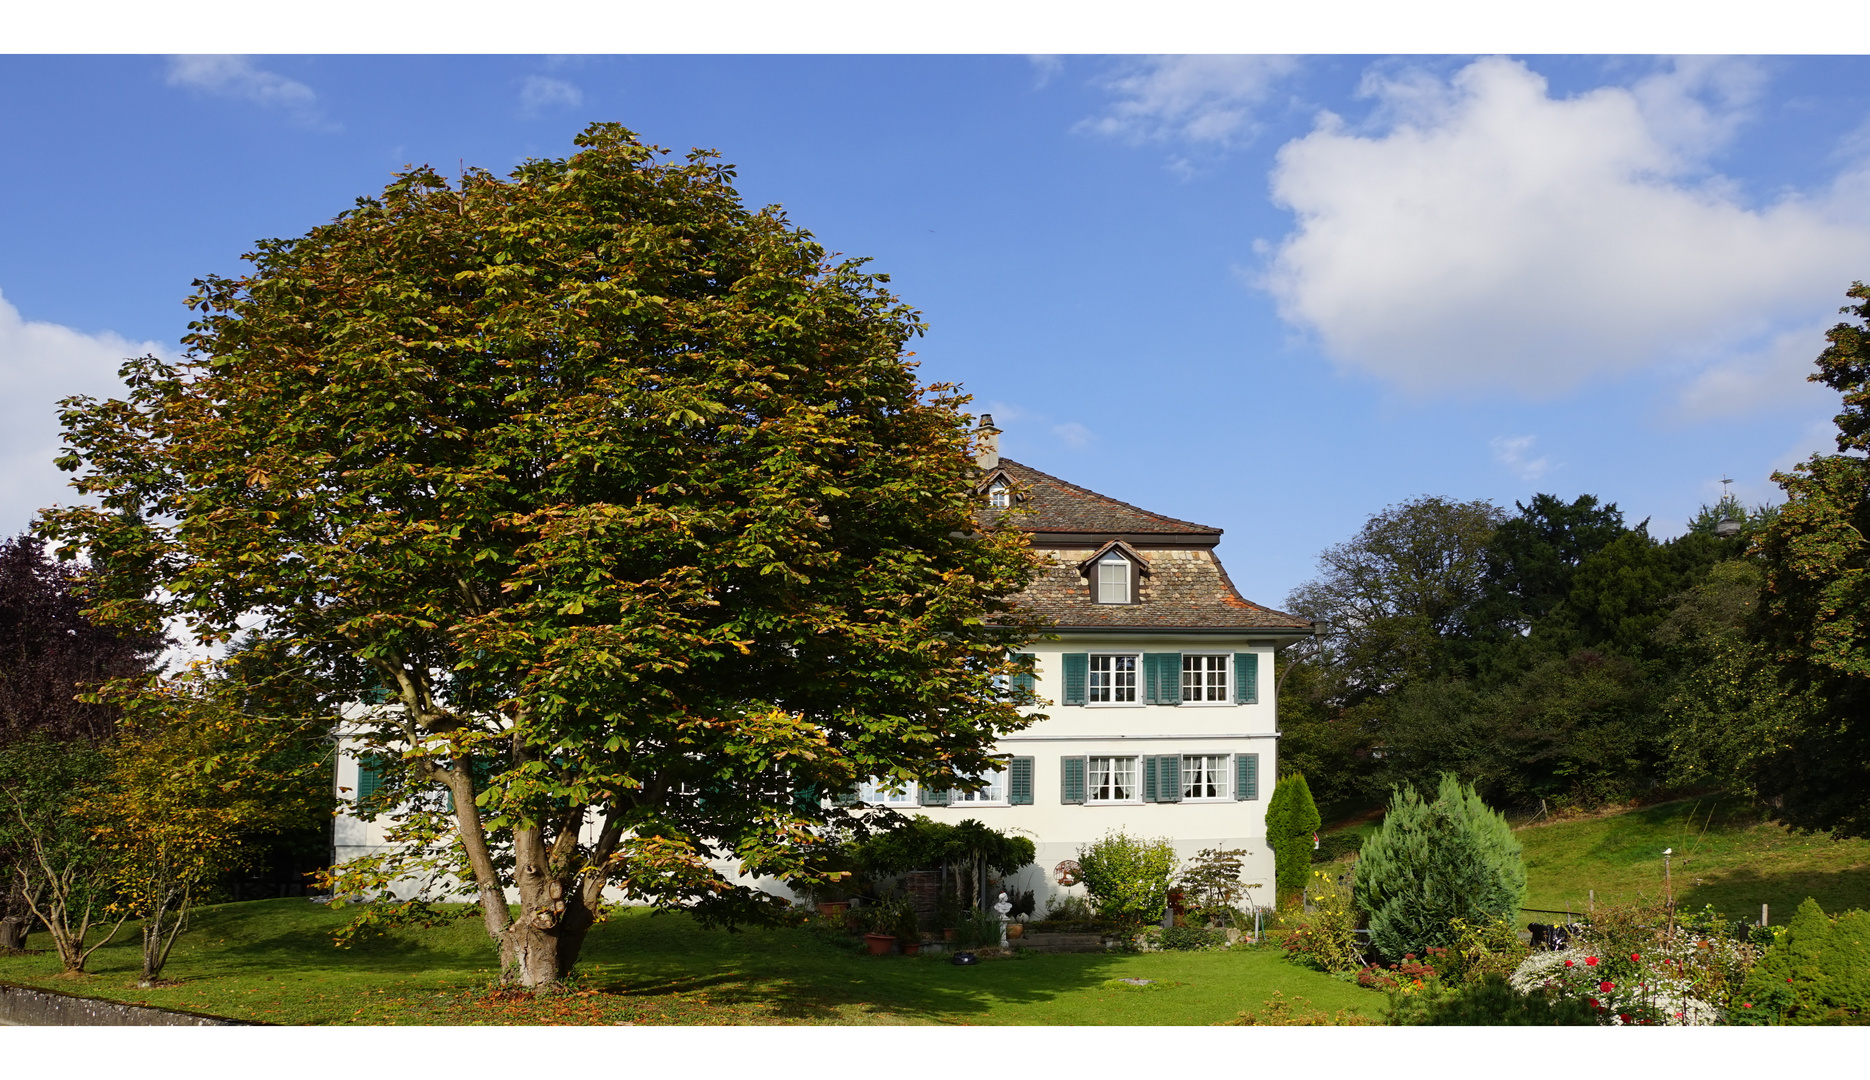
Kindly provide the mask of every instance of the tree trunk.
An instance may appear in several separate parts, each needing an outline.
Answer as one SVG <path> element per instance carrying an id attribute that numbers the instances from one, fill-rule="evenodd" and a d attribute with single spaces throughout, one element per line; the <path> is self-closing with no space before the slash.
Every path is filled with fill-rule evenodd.
<path id="1" fill-rule="evenodd" d="M 0 904 L 0 952 L 11 950 L 23 950 L 26 946 L 26 939 L 32 924 L 32 918 L 26 900 L 22 875 L 7 867 L 8 886 L 3 904 Z"/>
<path id="2" fill-rule="evenodd" d="M 532 987 L 554 985 L 567 977 L 577 960 L 589 930 L 595 923 L 595 910 L 601 894 L 602 877 L 585 876 L 582 889 L 577 874 L 553 873 L 541 830 L 535 827 L 515 829 L 515 879 L 521 907 L 519 915 L 500 935 L 502 982 Z"/>

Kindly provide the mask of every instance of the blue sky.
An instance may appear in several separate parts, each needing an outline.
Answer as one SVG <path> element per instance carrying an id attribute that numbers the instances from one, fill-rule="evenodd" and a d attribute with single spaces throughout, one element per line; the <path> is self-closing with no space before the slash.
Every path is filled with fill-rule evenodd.
<path id="1" fill-rule="evenodd" d="M 832 250 L 870 257 L 931 326 L 917 348 L 925 380 L 961 382 L 1000 423 L 1007 455 L 1114 497 L 1227 529 L 1221 555 L 1248 596 L 1275 606 L 1312 572 L 1312 559 L 1386 505 L 1424 493 L 1499 502 L 1592 492 L 1669 536 L 1729 478 L 1747 502 L 1776 498 L 1769 474 L 1829 445 L 1835 394 L 1803 381 L 1851 281 L 1870 278 L 1870 64 L 1858 57 L 1371 57 L 647 56 L 555 58 L 486 56 L 0 57 L 0 136 L 13 151 L 0 190 L 0 532 L 18 531 L 38 507 L 69 497 L 52 465 L 59 395 L 112 392 L 117 360 L 145 349 L 174 354 L 194 277 L 235 271 L 256 238 L 298 234 L 379 189 L 406 163 L 505 169 L 530 156 L 561 156 L 587 121 L 616 119 L 665 147 L 713 146 L 736 165 L 747 201 L 779 204 Z"/>

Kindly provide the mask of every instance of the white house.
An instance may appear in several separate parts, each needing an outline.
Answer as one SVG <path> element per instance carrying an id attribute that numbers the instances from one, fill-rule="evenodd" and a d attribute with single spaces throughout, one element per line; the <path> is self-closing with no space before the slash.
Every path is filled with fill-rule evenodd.
<path id="1" fill-rule="evenodd" d="M 1035 691 L 1048 718 L 1000 741 L 997 750 L 1010 757 L 1008 768 L 979 793 L 860 789 L 858 799 L 953 823 L 967 818 L 1034 838 L 1038 858 L 1015 882 L 1045 901 L 1061 890 L 1053 871 L 1082 845 L 1118 828 L 1138 837 L 1169 837 L 1184 860 L 1207 847 L 1246 849 L 1246 881 L 1265 883 L 1255 901 L 1272 902 L 1273 857 L 1265 842 L 1264 808 L 1277 772 L 1278 730 L 1274 675 L 1274 652 L 1314 632 L 1311 621 L 1251 603 L 1238 593 L 1215 554 L 1222 530 L 1140 509 L 999 456 L 990 417 L 983 417 L 981 520 L 1009 521 L 1031 534 L 1033 548 L 1048 559 L 1047 570 L 1013 602 L 1046 618 L 1052 633 L 1027 649 L 1035 657 Z M 380 825 L 341 814 L 334 832 L 336 862 L 377 849 L 384 843 Z M 335 782 L 343 789 L 369 789 L 372 779 L 348 753 L 340 758 Z M 784 894 L 781 882 L 760 880 L 759 887 Z"/>
<path id="2" fill-rule="evenodd" d="M 1049 558 L 1049 569 L 1014 602 L 1048 619 L 1053 639 L 1034 644 L 1037 694 L 1048 718 L 999 742 L 1010 766 L 985 791 L 970 794 L 864 789 L 860 797 L 947 822 L 971 817 L 1000 830 L 1018 830 L 1036 840 L 1037 862 L 1017 883 L 1043 897 L 1060 891 L 1053 870 L 1085 844 L 1117 828 L 1136 836 L 1170 838 L 1183 859 L 1209 847 L 1246 849 L 1246 881 L 1265 883 L 1257 901 L 1272 902 L 1273 856 L 1265 841 L 1264 808 L 1277 772 L 1278 728 L 1274 676 L 1275 650 L 1313 633 L 1312 622 L 1252 603 L 1238 594 L 1215 552 L 1223 530 L 1149 512 L 998 456 L 990 417 L 983 417 L 983 516 L 1016 511 L 1007 519 L 1031 534 L 1033 550 Z"/>

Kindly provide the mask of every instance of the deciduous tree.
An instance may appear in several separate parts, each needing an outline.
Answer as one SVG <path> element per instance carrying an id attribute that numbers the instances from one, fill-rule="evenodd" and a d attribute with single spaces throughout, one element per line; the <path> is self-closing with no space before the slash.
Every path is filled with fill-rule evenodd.
<path id="1" fill-rule="evenodd" d="M 748 210 L 732 187 L 734 171 L 703 151 L 673 163 L 617 125 L 593 125 L 570 158 L 528 161 L 505 178 L 470 169 L 455 184 L 422 167 L 306 236 L 261 242 L 245 276 L 200 281 L 186 360 L 130 362 L 125 399 L 66 404 L 67 466 L 97 505 L 48 514 L 48 527 L 67 547 L 92 552 L 97 616 L 147 629 L 178 613 L 207 641 L 256 625 L 250 653 L 317 678 L 326 708 L 374 695 L 385 701 L 355 732 L 389 767 L 379 809 L 397 814 L 403 851 L 349 868 L 336 887 L 374 895 L 396 880 L 445 871 L 472 890 L 509 980 L 545 984 L 568 974 L 608 887 L 720 921 L 761 917 L 772 905 L 714 865 L 723 858 L 748 875 L 808 876 L 825 827 L 849 816 L 825 796 L 869 775 L 964 787 L 993 768 L 993 742 L 1029 721 L 997 686 L 1027 628 L 1002 600 L 1030 582 L 1034 566 L 1019 531 L 977 527 L 966 400 L 947 386 L 919 386 L 904 347 L 922 325 L 859 261 L 835 259 L 777 209 Z"/>

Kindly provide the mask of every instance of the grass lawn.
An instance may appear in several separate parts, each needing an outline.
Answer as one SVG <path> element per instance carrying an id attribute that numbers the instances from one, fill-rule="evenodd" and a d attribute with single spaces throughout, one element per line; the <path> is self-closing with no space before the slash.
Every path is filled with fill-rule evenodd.
<path id="1" fill-rule="evenodd" d="M 477 921 L 465 920 L 342 951 L 327 936 L 348 914 L 296 899 L 228 904 L 201 910 L 177 945 L 165 974 L 182 985 L 146 991 L 134 986 L 141 951 L 130 930 L 91 957 L 89 979 L 60 980 L 54 955 L 0 958 L 0 979 L 93 996 L 286 1024 L 491 1024 L 525 1023 L 766 1024 L 770 1023 L 907 1024 L 1207 1025 L 1259 1008 L 1276 991 L 1333 1013 L 1342 1008 L 1377 1018 L 1383 996 L 1286 963 L 1275 948 L 1196 953 L 1034 955 L 959 968 L 937 959 L 861 956 L 791 928 L 730 934 L 701 929 L 683 915 L 626 910 L 591 934 L 574 992 L 546 998 L 494 990 L 494 955 Z M 1113 983 L 1118 978 L 1153 978 L 1159 985 L 1140 989 Z"/>
<path id="2" fill-rule="evenodd" d="M 1828 835 L 1799 836 L 1766 821 L 1742 800 L 1721 796 L 1662 804 L 1610 816 L 1519 828 L 1529 877 L 1528 907 L 1585 911 L 1593 888 L 1599 901 L 1625 901 L 1663 895 L 1663 849 L 1674 849 L 1673 878 L 1678 905 L 1697 909 L 1708 903 L 1730 918 L 1758 918 L 1761 903 L 1770 904 L 1772 922 L 1783 925 L 1808 895 L 1829 911 L 1870 907 L 1870 840 L 1832 840 Z"/>

